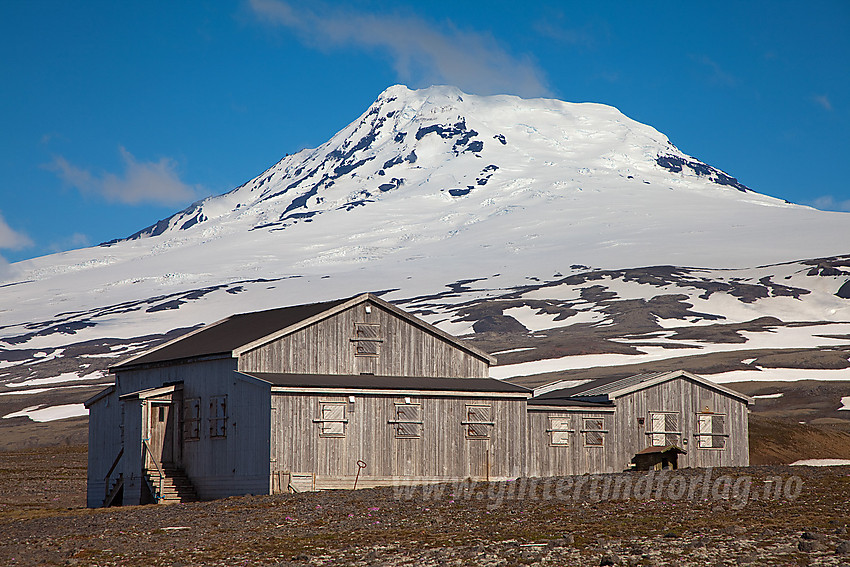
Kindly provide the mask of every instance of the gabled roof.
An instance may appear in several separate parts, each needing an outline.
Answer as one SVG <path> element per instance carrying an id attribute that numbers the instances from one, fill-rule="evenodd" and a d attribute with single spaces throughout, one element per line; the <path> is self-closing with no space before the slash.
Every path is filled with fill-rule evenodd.
<path id="1" fill-rule="evenodd" d="M 368 301 L 387 309 L 410 323 L 442 338 L 457 347 L 491 364 L 495 364 L 494 358 L 370 293 L 344 299 L 233 315 L 229 317 L 205 326 L 116 365 L 111 370 L 122 370 L 143 365 L 209 357 L 235 357 L 364 302 Z"/>
<path id="2" fill-rule="evenodd" d="M 550 391 L 535 397 L 531 399 L 540 406 L 547 401 L 562 400 L 566 399 L 602 401 L 610 402 L 619 397 L 668 381 L 679 378 L 685 378 L 699 383 L 707 387 L 741 400 L 748 404 L 752 404 L 754 399 L 702 377 L 683 370 L 640 374 L 627 377 L 615 376 L 594 380 L 570 388 Z"/>
<path id="3" fill-rule="evenodd" d="M 222 355 L 232 356 L 233 351 L 239 347 L 333 308 L 347 301 L 343 299 L 334 301 L 295 306 L 233 315 L 219 321 L 212 323 L 127 360 L 112 368 L 120 370 L 133 366 L 184 359 Z"/>

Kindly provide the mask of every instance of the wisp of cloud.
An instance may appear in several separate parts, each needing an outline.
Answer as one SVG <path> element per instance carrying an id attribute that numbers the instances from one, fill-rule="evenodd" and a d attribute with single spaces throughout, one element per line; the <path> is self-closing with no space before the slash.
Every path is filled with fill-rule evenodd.
<path id="1" fill-rule="evenodd" d="M 509 54 L 491 35 L 459 30 L 451 26 L 444 31 L 417 17 L 388 16 L 358 13 L 333 13 L 327 8 L 317 12 L 302 6 L 295 7 L 281 0 L 251 0 L 250 5 L 256 15 L 269 24 L 282 26 L 296 31 L 304 44 L 311 44 L 320 50 L 332 47 L 354 46 L 385 51 L 391 56 L 394 68 L 400 80 L 413 87 L 424 87 L 436 84 L 451 84 L 467 92 L 478 94 L 514 94 L 525 97 L 547 96 L 552 95 L 545 84 L 544 74 L 529 57 L 517 57 Z"/>
<path id="2" fill-rule="evenodd" d="M 9 226 L 0 212 L 0 249 L 4 249 L 17 250 L 34 245 L 32 241 L 26 234 L 16 231 Z M 9 272 L 9 265 L 5 258 L 0 255 L 0 280 L 4 279 Z"/>
<path id="3" fill-rule="evenodd" d="M 145 203 L 168 205 L 180 204 L 196 199 L 204 192 L 200 186 L 192 186 L 181 181 L 176 171 L 176 163 L 172 160 L 164 157 L 155 162 L 140 162 L 129 152 L 121 146 L 120 151 L 125 168 L 121 176 L 108 172 L 98 175 L 69 163 L 63 156 L 55 156 L 52 162 L 44 167 L 55 172 L 66 183 L 85 193 L 97 195 L 108 201 L 134 205 Z"/>

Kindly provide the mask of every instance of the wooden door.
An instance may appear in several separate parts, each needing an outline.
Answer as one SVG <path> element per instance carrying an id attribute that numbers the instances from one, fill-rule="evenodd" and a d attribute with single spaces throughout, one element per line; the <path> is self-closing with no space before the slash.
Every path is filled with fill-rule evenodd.
<path id="1" fill-rule="evenodd" d="M 175 427 L 174 423 L 175 419 L 175 415 L 171 401 L 167 402 L 152 402 L 150 406 L 149 427 L 150 425 L 149 441 L 151 452 L 160 465 L 173 465 L 175 461 L 174 443 Z"/>

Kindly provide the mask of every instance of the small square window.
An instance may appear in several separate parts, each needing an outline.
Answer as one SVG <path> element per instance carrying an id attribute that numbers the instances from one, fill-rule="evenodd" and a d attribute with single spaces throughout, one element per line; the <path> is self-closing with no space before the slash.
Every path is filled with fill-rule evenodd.
<path id="1" fill-rule="evenodd" d="M 417 438 L 421 437 L 421 428 L 422 424 L 421 415 L 421 406 L 418 404 L 397 403 L 395 406 L 395 416 L 393 421 L 397 438 Z"/>
<path id="2" fill-rule="evenodd" d="M 380 336 L 380 325 L 372 323 L 363 323 L 359 322 L 355 324 L 355 331 L 353 340 L 355 347 L 355 356 L 378 356 L 380 345 L 383 340 Z"/>
<path id="3" fill-rule="evenodd" d="M 570 428 L 570 417 L 551 417 L 549 421 L 550 444 L 560 446 L 569 446 L 570 434 L 573 432 Z"/>
<path id="4" fill-rule="evenodd" d="M 345 437 L 345 426 L 348 421 L 346 418 L 346 408 L 347 404 L 344 402 L 320 402 L 320 408 L 321 418 L 315 421 L 319 423 L 320 427 L 320 436 L 325 437 Z"/>
<path id="5" fill-rule="evenodd" d="M 698 417 L 698 447 L 701 449 L 724 449 L 726 444 L 725 423 L 725 415 L 719 414 L 700 414 Z"/>
<path id="6" fill-rule="evenodd" d="M 463 423 L 466 429 L 466 437 L 472 439 L 478 438 L 483 439 L 489 438 L 490 434 L 490 428 L 495 424 L 491 419 L 491 407 L 488 405 L 466 405 L 466 419 Z"/>
<path id="7" fill-rule="evenodd" d="M 227 395 L 210 397 L 210 437 L 226 437 L 227 425 Z"/>
<path id="8" fill-rule="evenodd" d="M 678 413 L 672 412 L 651 412 L 649 415 L 650 431 L 646 431 L 650 436 L 650 441 L 652 446 L 658 446 L 662 447 L 672 445 L 679 445 L 679 440 L 681 433 L 679 430 L 679 417 Z"/>
<path id="9" fill-rule="evenodd" d="M 604 444 L 604 422 L 602 418 L 583 418 L 583 424 L 584 442 L 585 446 L 603 446 Z"/>
<path id="10" fill-rule="evenodd" d="M 198 440 L 200 436 L 200 430 L 199 426 L 200 420 L 200 398 L 184 399 L 183 406 L 183 436 L 184 440 Z"/>

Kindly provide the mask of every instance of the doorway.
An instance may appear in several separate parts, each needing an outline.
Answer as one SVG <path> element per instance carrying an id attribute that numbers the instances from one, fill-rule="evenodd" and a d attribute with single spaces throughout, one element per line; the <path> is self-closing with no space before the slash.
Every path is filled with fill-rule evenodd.
<path id="1" fill-rule="evenodd" d="M 176 434 L 177 430 L 176 423 L 176 413 L 172 400 L 158 401 L 151 400 L 149 408 L 149 443 L 152 456 L 162 468 L 167 466 L 171 467 L 177 464 L 179 448 L 178 440 Z"/>

